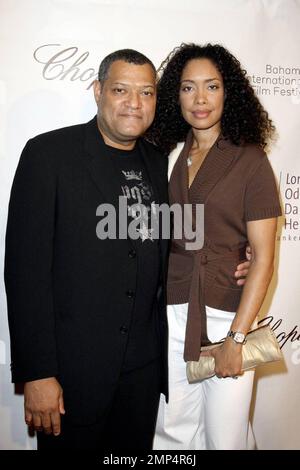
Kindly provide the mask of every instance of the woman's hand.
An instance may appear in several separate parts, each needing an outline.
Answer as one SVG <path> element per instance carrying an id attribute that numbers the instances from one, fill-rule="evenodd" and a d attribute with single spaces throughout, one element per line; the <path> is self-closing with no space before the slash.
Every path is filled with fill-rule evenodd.
<path id="1" fill-rule="evenodd" d="M 242 345 L 235 342 L 230 338 L 226 338 L 223 344 L 219 347 L 210 350 L 210 354 L 214 357 L 215 361 L 215 372 L 218 378 L 235 377 L 242 374 Z"/>

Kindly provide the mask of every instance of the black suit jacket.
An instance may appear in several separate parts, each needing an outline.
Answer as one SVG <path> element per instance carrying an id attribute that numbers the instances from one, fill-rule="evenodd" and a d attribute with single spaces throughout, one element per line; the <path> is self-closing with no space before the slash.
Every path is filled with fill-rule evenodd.
<path id="1" fill-rule="evenodd" d="M 63 387 L 69 417 L 79 422 L 91 422 L 102 414 L 110 400 L 122 367 L 128 335 L 124 334 L 129 327 L 133 310 L 133 299 L 130 291 L 135 291 L 137 268 L 137 259 L 130 256 L 135 242 L 128 239 L 99 240 L 96 235 L 96 226 L 99 219 L 96 215 L 96 208 L 103 203 L 112 203 L 117 209 L 120 187 L 116 180 L 112 160 L 103 156 L 103 146 L 95 117 L 90 123 L 65 128 L 43 134 L 32 139 L 25 146 L 16 172 L 11 194 L 6 239 L 5 274 L 11 342 L 12 379 L 15 383 L 56 376 Z M 161 204 L 167 202 L 167 160 L 150 144 L 139 138 L 138 143 L 155 195 L 155 201 Z M 154 303 L 163 355 L 162 392 L 167 393 L 167 333 L 165 281 L 168 245 L 167 240 L 160 240 L 162 281 Z"/>

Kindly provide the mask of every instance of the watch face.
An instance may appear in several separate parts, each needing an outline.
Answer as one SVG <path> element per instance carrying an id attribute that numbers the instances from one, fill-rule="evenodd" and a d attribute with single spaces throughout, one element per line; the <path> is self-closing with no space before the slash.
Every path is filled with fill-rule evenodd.
<path id="1" fill-rule="evenodd" d="M 241 343 L 243 343 L 245 338 L 245 335 L 243 333 L 237 332 L 235 334 L 234 332 L 233 338 L 236 342 Z"/>

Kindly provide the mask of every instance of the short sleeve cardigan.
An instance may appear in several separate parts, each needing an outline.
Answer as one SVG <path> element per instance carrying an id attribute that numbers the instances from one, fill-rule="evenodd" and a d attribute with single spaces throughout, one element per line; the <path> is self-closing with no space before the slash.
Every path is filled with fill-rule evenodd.
<path id="1" fill-rule="evenodd" d="M 220 135 L 208 153 L 190 188 L 188 188 L 188 176 L 187 159 L 193 140 L 191 131 L 174 166 L 170 179 L 169 190 L 170 204 L 204 204 L 204 229 L 205 241 L 202 249 L 193 251 L 185 250 L 185 238 L 180 240 L 172 238 L 168 276 L 168 304 L 189 303 L 184 356 L 185 360 L 199 360 L 200 346 L 209 343 L 206 333 L 205 305 L 228 311 L 237 311 L 243 288 L 236 285 L 234 274 L 237 264 L 245 258 L 245 248 L 247 244 L 247 221 L 277 217 L 281 215 L 281 210 L 275 178 L 269 161 L 264 151 L 257 145 L 236 146 Z"/>

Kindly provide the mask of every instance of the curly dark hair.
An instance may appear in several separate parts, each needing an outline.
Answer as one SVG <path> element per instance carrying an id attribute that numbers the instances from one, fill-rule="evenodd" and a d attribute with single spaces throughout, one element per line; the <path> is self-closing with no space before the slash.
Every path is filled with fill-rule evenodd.
<path id="1" fill-rule="evenodd" d="M 207 44 L 203 46 L 183 43 L 178 47 L 174 48 L 158 69 L 162 74 L 158 82 L 156 115 L 152 125 L 145 135 L 147 139 L 159 147 L 163 152 L 168 153 L 175 147 L 177 143 L 185 140 L 191 126 L 182 118 L 179 102 L 180 81 L 184 67 L 191 59 L 207 58 L 214 64 L 221 74 L 223 79 L 225 94 L 224 108 L 221 121 L 221 127 L 223 135 L 237 145 L 251 143 L 257 144 L 263 148 L 267 145 L 272 138 L 275 131 L 275 127 L 256 95 L 248 79 L 246 70 L 242 69 L 240 62 L 225 48 L 218 44 Z"/>

